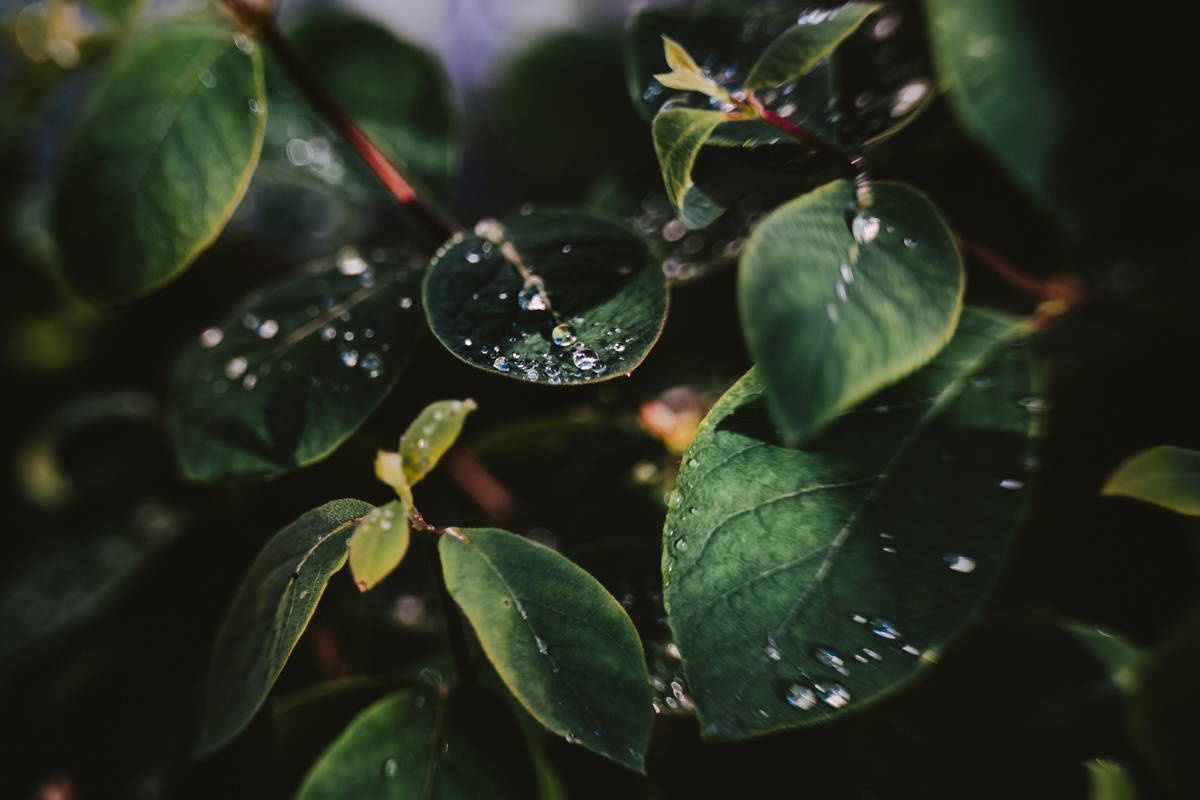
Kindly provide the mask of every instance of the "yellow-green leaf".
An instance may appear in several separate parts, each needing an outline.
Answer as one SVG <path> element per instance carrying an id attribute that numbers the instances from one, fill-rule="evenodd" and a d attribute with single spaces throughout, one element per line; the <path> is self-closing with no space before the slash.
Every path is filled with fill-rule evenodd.
<path id="1" fill-rule="evenodd" d="M 349 545 L 349 562 L 352 574 L 360 591 L 364 592 L 372 588 L 398 566 L 406 554 L 410 539 L 408 520 L 411 503 L 407 498 L 402 498 L 375 509 L 357 527 Z"/>
<path id="2" fill-rule="evenodd" d="M 435 402 L 426 407 L 410 425 L 401 438 L 400 449 L 403 473 L 409 487 L 413 486 L 427 475 L 458 438 L 467 415 L 478 407 L 472 399 Z"/>
<path id="3" fill-rule="evenodd" d="M 1200 452 L 1172 446 L 1158 446 L 1144 450 L 1122 463 L 1106 482 L 1102 490 L 1102 495 L 1116 495 L 1129 497 L 1155 504 L 1182 514 L 1200 517 Z"/>

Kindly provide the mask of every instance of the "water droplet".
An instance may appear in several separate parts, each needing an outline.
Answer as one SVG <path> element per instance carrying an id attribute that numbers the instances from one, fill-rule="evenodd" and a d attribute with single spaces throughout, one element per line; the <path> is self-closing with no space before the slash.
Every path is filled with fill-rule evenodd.
<path id="1" fill-rule="evenodd" d="M 838 323 L 840 318 L 840 314 L 836 305 L 832 303 L 827 303 L 826 309 L 829 320 L 833 323 Z"/>
<path id="2" fill-rule="evenodd" d="M 903 242 L 905 247 L 910 249 L 915 247 L 917 244 L 917 240 L 911 237 L 904 237 Z"/>
<path id="3" fill-rule="evenodd" d="M 337 265 L 340 272 L 345 275 L 350 276 L 355 276 L 363 274 L 369 269 L 369 265 L 353 247 L 344 247 L 339 251 L 337 259 Z"/>
<path id="4" fill-rule="evenodd" d="M 503 356 L 496 357 L 492 363 L 494 369 L 504 372 L 507 372 L 511 369 L 510 364 L 507 358 Z"/>
<path id="5" fill-rule="evenodd" d="M 385 776 L 390 779 L 398 776 L 400 770 L 398 761 L 394 758 L 387 758 L 383 763 L 383 772 Z"/>
<path id="6" fill-rule="evenodd" d="M 774 638 L 768 635 L 766 643 L 763 650 L 764 654 L 769 660 L 778 662 L 783 658 Z"/>
<path id="7" fill-rule="evenodd" d="M 220 344 L 223 340 L 223 331 L 217 327 L 211 327 L 204 330 L 200 335 L 199 339 L 202 346 L 207 348 L 211 348 Z"/>
<path id="8" fill-rule="evenodd" d="M 405 296 L 401 298 L 398 302 L 399 307 L 406 310 L 409 309 L 413 306 L 413 301 L 412 297 Z"/>
<path id="9" fill-rule="evenodd" d="M 835 287 L 835 291 L 838 299 L 844 302 L 848 299 L 848 295 L 846 285 L 842 282 L 838 282 Z"/>
<path id="10" fill-rule="evenodd" d="M 569 254 L 572 250 L 572 244 L 564 244 L 561 249 L 562 254 Z"/>
<path id="11" fill-rule="evenodd" d="M 844 262 L 840 264 L 840 272 L 844 282 L 849 283 L 853 282 L 855 277 L 851 266 L 847 263 Z"/>
<path id="12" fill-rule="evenodd" d="M 814 687 L 817 697 L 828 705 L 835 708 L 840 708 L 846 705 L 851 699 L 850 694 L 846 688 L 839 683 L 830 683 L 826 684 L 818 684 Z"/>
<path id="13" fill-rule="evenodd" d="M 473 345 L 473 340 L 469 338 L 467 338 L 463 340 L 464 345 L 469 347 Z"/>
<path id="14" fill-rule="evenodd" d="M 893 554 L 899 553 L 898 552 L 897 548 L 890 546 L 882 546 L 881 550 L 886 553 Z"/>
<path id="15" fill-rule="evenodd" d="M 860 212 L 853 219 L 851 226 L 852 233 L 856 241 L 861 244 L 867 244 L 873 241 L 878 235 L 880 231 L 881 225 L 879 218 L 866 215 Z"/>
<path id="16" fill-rule="evenodd" d="M 790 686 L 787 692 L 786 699 L 787 703 L 793 707 L 802 710 L 809 710 L 816 704 L 817 700 L 816 693 L 810 688 L 797 683 Z"/>
<path id="17" fill-rule="evenodd" d="M 999 482 L 1000 489 L 1015 490 L 1022 489 L 1025 485 L 1023 481 L 1012 479 L 1005 479 Z"/>
<path id="18" fill-rule="evenodd" d="M 473 264 L 482 261 L 482 253 L 472 250 L 465 253 L 464 257 L 466 261 Z"/>
<path id="19" fill-rule="evenodd" d="M 337 335 L 336 329 L 331 326 L 324 326 L 320 332 L 320 336 L 323 341 L 329 342 L 335 339 Z"/>
<path id="20" fill-rule="evenodd" d="M 1032 413 L 1038 413 L 1043 412 L 1049 409 L 1049 403 L 1041 397 L 1026 397 L 1018 401 L 1019 405 Z"/>
<path id="21" fill-rule="evenodd" d="M 536 647 L 538 651 L 542 655 L 547 655 L 549 651 L 547 643 L 540 637 L 536 636 L 534 638 Z"/>
<path id="22" fill-rule="evenodd" d="M 899 637 L 900 633 L 892 622 L 881 618 L 875 618 L 870 621 L 871 632 L 879 637 L 891 640 L 895 640 Z"/>
<path id="23" fill-rule="evenodd" d="M 205 69 L 198 72 L 198 79 L 201 84 L 207 88 L 213 88 L 216 84 L 216 78 L 210 70 Z"/>
<path id="24" fill-rule="evenodd" d="M 248 367 L 248 362 L 246 358 L 239 356 L 229 360 L 226 364 L 224 372 L 227 378 L 231 380 L 241 377 L 246 371 Z"/>
<path id="25" fill-rule="evenodd" d="M 859 614 L 852 615 L 852 620 L 856 623 L 861 624 L 865 624 L 868 622 L 867 618 Z"/>
<path id="26" fill-rule="evenodd" d="M 257 335 L 264 339 L 269 339 L 274 337 L 279 331 L 279 323 L 273 319 L 266 319 L 256 329 Z"/>
<path id="27" fill-rule="evenodd" d="M 612 344 L 610 348 L 613 352 L 620 353 L 624 352 L 626 348 L 624 344 L 619 342 Z"/>
<path id="28" fill-rule="evenodd" d="M 700 463 L 698 459 L 694 458 L 690 458 L 688 461 L 688 466 L 691 468 L 695 468 L 699 467 Z"/>
<path id="29" fill-rule="evenodd" d="M 813 653 L 813 657 L 820 663 L 825 666 L 840 670 L 844 667 L 844 660 L 836 650 L 828 647 L 817 647 Z"/>
<path id="30" fill-rule="evenodd" d="M 911 655 L 918 656 L 920 655 L 920 649 L 910 644 L 905 644 L 901 649 L 905 652 Z"/>
<path id="31" fill-rule="evenodd" d="M 340 357 L 342 362 L 345 366 L 352 367 L 357 366 L 359 359 L 359 353 L 355 350 L 349 350 L 342 352 Z"/>
<path id="32" fill-rule="evenodd" d="M 906 84 L 896 93 L 896 101 L 890 113 L 893 118 L 897 118 L 911 111 L 926 95 L 930 88 L 929 82 L 923 79 L 917 79 Z"/>
<path id="33" fill-rule="evenodd" d="M 248 108 L 251 113 L 256 115 L 261 112 L 261 106 L 256 99 L 250 98 L 252 99 L 248 99 L 247 104 Z"/>
<path id="34" fill-rule="evenodd" d="M 552 331 L 551 337 L 554 344 L 561 347 L 565 347 L 573 345 L 577 340 L 577 336 L 573 326 L 563 323 L 555 326 Z"/>
<path id="35" fill-rule="evenodd" d="M 583 345 L 579 345 L 572 353 L 572 360 L 575 366 L 581 370 L 591 370 L 596 369 L 600 362 L 595 352 L 589 348 Z"/>
<path id="36" fill-rule="evenodd" d="M 956 572 L 967 573 L 974 571 L 976 564 L 974 559 L 961 554 L 947 554 L 943 556 L 943 560 L 948 564 L 950 569 Z"/>
<path id="37" fill-rule="evenodd" d="M 543 279 L 535 275 L 531 275 L 525 281 L 518 295 L 518 304 L 521 309 L 529 311 L 546 311 L 549 307 L 548 297 L 545 292 L 545 285 Z"/>

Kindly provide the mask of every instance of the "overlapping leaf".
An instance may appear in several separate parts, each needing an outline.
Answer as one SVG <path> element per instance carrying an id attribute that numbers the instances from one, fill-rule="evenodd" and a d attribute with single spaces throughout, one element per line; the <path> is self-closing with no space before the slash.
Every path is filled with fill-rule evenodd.
<path id="1" fill-rule="evenodd" d="M 821 721 L 880 697 L 906 680 L 960 628 L 989 589 L 1002 562 L 1023 499 L 1031 420 L 1019 401 L 1032 392 L 1029 357 L 1015 321 L 973 309 L 964 314 L 955 337 L 933 364 L 843 416 L 821 437 L 800 450 L 784 447 L 767 413 L 761 376 L 752 371 L 718 401 L 686 454 L 665 526 L 663 572 L 668 613 L 701 721 L 709 736 L 740 737 Z"/>
<path id="2" fill-rule="evenodd" d="M 744 88 L 757 89 L 779 85 L 798 78 L 808 72 L 822 59 L 830 55 L 837 46 L 857 28 L 868 15 L 879 9 L 879 4 L 852 2 L 835 9 L 812 11 L 800 17 L 798 23 L 789 28 L 772 41 L 752 67 L 744 83 Z"/>
<path id="3" fill-rule="evenodd" d="M 1179 447 L 1159 446 L 1144 450 L 1122 463 L 1106 482 L 1102 490 L 1102 494 L 1125 496 L 1155 504 L 1183 514 L 1200 516 L 1200 452 Z"/>

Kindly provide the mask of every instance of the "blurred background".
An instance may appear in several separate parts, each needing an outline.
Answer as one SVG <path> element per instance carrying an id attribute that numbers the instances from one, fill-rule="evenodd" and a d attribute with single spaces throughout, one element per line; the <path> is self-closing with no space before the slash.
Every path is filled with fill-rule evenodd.
<path id="1" fill-rule="evenodd" d="M 384 585 L 364 596 L 340 573 L 255 724 L 229 748 L 204 762 L 187 759 L 210 642 L 232 591 L 267 537 L 306 510 L 334 498 L 387 499 L 370 466 L 421 407 L 435 399 L 473 397 L 479 402 L 460 447 L 417 491 L 421 510 L 434 523 L 502 526 L 558 549 L 594 574 L 625 605 L 644 639 L 660 711 L 646 779 L 535 732 L 571 798 L 717 797 L 789 786 L 853 797 L 1087 797 L 1084 758 L 1117 757 L 1136 774 L 1147 798 L 1161 791 L 1128 744 L 1121 694 L 1089 655 L 1048 627 L 1008 627 L 965 643 L 937 686 L 925 683 L 864 719 L 737 744 L 701 744 L 663 613 L 658 565 L 662 518 L 682 450 L 707 407 L 749 366 L 734 303 L 736 254 L 749 226 L 770 208 L 770 194 L 748 195 L 713 229 L 690 235 L 671 217 L 649 132 L 627 85 L 624 37 L 634 0 L 314 0 L 282 3 L 284 28 L 317 11 L 357 15 L 436 54 L 449 79 L 463 131 L 459 170 L 432 190 L 461 221 L 503 215 L 526 203 L 579 205 L 617 216 L 653 243 L 674 286 L 664 337 L 632 378 L 581 388 L 531 386 L 477 371 L 449 355 L 428 335 L 393 393 L 343 448 L 310 468 L 264 483 L 206 486 L 183 481 L 162 421 L 171 398 L 169 369 L 179 350 L 251 292 L 346 246 L 407 252 L 407 232 L 385 193 L 324 126 L 297 102 L 270 108 L 262 168 L 222 238 L 174 283 L 121 311 L 99 313 L 70 296 L 57 280 L 55 247 L 45 218 L 56 153 L 72 119 L 124 28 L 83 2 L 1 0 L 0 13 L 0 381 L 5 399 L 0 431 L 0 505 L 5 512 L 0 563 L 0 796 L 42 798 L 288 797 L 313 759 L 359 709 L 402 682 L 448 668 L 438 599 L 423 558 L 411 557 Z M 942 98 L 934 97 L 908 127 L 872 156 L 876 178 L 911 180 L 930 193 L 954 226 L 1043 278 L 1073 265 L 1090 301 L 1038 337 L 1047 383 L 1040 481 L 1010 568 L 989 608 L 997 617 L 1070 618 L 1149 646 L 1165 633 L 1197 594 L 1197 541 L 1191 521 L 1136 503 L 1098 498 L 1099 486 L 1117 462 L 1156 443 L 1200 448 L 1194 395 L 1178 383 L 1200 345 L 1194 260 L 1174 224 L 1152 248 L 1138 240 L 1064 244 L 1062 233 L 960 129 Z M 896 2 L 903 36 L 861 47 L 892 47 L 887 65 L 929 71 L 920 6 Z M 1035 303 L 970 264 L 968 301 L 1029 314 Z M 204 4 L 153 0 L 138 20 L 204 10 Z M 747 157 L 732 170 L 788 181 L 780 164 Z"/>

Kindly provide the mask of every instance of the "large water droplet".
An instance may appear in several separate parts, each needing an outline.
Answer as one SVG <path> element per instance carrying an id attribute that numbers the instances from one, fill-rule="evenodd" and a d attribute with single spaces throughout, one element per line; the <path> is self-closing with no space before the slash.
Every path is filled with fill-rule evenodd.
<path id="1" fill-rule="evenodd" d="M 854 217 L 851 225 L 852 233 L 856 241 L 861 244 L 866 244 L 872 242 L 878 235 L 880 231 L 881 225 L 879 218 L 867 215 L 861 212 Z"/>
<path id="2" fill-rule="evenodd" d="M 817 697 L 828 705 L 835 708 L 840 708 L 846 705 L 851 699 L 850 694 L 846 688 L 840 683 L 830 683 L 826 684 L 818 684 L 814 687 Z"/>
<path id="3" fill-rule="evenodd" d="M 525 281 L 522 288 L 518 294 L 518 306 L 524 310 L 531 311 L 546 311 L 549 307 L 548 297 L 545 292 L 545 285 L 543 279 L 535 275 L 531 275 Z"/>
<path id="4" fill-rule="evenodd" d="M 348 350 L 343 352 L 342 352 L 340 357 L 342 362 L 345 366 L 352 367 L 357 366 L 359 359 L 358 351 L 354 350 Z"/>
<path id="5" fill-rule="evenodd" d="M 893 640 L 899 637 L 899 632 L 893 623 L 885 619 L 879 618 L 875 618 L 870 621 L 871 632 L 882 638 Z"/>
<path id="6" fill-rule="evenodd" d="M 577 340 L 577 336 L 573 327 L 566 323 L 562 323 L 555 326 L 552 331 L 551 338 L 555 345 L 562 347 L 566 347 L 574 344 Z"/>
<path id="7" fill-rule="evenodd" d="M 828 647 L 817 647 L 813 653 L 813 657 L 820 663 L 825 666 L 840 670 L 844 667 L 844 660 L 836 650 Z"/>
<path id="8" fill-rule="evenodd" d="M 786 695 L 786 699 L 789 705 L 801 710 L 807 710 L 812 708 L 817 702 L 817 697 L 815 692 L 811 688 L 797 683 L 790 686 Z"/>
<path id="9" fill-rule="evenodd" d="M 572 353 L 572 360 L 576 367 L 581 370 L 593 370 L 600 364 L 599 360 L 595 352 L 589 348 L 583 345 L 579 345 Z"/>
<path id="10" fill-rule="evenodd" d="M 339 251 L 337 259 L 337 265 L 340 272 L 345 275 L 352 276 L 360 275 L 367 271 L 369 267 L 368 263 L 365 261 L 353 247 L 344 247 Z"/>
<path id="11" fill-rule="evenodd" d="M 499 356 L 494 359 L 492 365 L 494 369 L 504 372 L 507 372 L 512 368 L 507 358 L 503 356 Z"/>
<path id="12" fill-rule="evenodd" d="M 976 564 L 975 560 L 967 556 L 960 554 L 946 554 L 943 558 L 951 570 L 963 573 L 969 573 L 975 570 Z"/>

